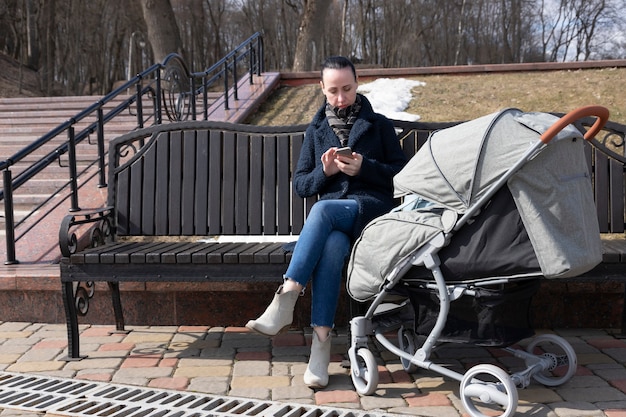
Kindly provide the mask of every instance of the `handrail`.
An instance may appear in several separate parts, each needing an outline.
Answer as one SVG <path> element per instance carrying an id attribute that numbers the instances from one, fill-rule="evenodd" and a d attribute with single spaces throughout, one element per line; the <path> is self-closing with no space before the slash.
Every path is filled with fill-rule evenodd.
<path id="1" fill-rule="evenodd" d="M 152 65 L 77 114 L 4 160 L 0 161 L 0 169 L 3 173 L 3 187 L 0 191 L 0 200 L 4 201 L 7 258 L 5 264 L 19 263 L 15 254 L 16 242 L 33 228 L 28 228 L 21 236 L 15 237 L 15 229 L 34 214 L 39 207 L 25 215 L 23 219 L 15 223 L 13 193 L 54 162 L 59 161 L 62 155 L 68 154 L 67 168 L 70 177 L 67 183 L 49 196 L 45 201 L 50 201 L 69 186 L 71 190 L 71 211 L 80 211 L 77 178 L 94 164 L 98 166 L 99 176 L 98 187 L 106 186 L 104 133 L 106 124 L 124 111 L 135 112 L 137 119 L 136 128 L 141 128 L 150 121 L 154 126 L 163 123 L 163 112 L 170 121 L 197 119 L 196 101 L 201 97 L 203 119 L 208 121 L 209 109 L 208 90 L 220 79 L 224 79 L 224 108 L 229 109 L 228 99 L 232 89 L 236 101 L 236 88 L 242 77 L 238 72 L 238 63 L 247 57 L 250 83 L 254 82 L 252 74 L 260 75 L 263 69 L 262 35 L 256 32 L 223 58 L 202 72 L 189 72 L 183 58 L 176 54 L 170 54 L 160 63 Z M 79 173 L 74 147 L 95 133 L 97 137 L 97 158 Z M 11 167 L 62 135 L 66 135 L 67 139 L 53 150 L 28 166 L 13 179 Z M 104 106 L 131 91 L 134 87 L 135 93 L 105 113 Z M 76 124 L 94 115 L 97 120 L 79 131 L 75 130 Z M 150 99 L 152 105 L 150 109 L 144 109 L 144 98 Z"/>
<path id="2" fill-rule="evenodd" d="M 197 120 L 196 102 L 195 98 L 201 96 L 201 102 L 203 106 L 203 120 L 209 120 L 208 92 L 219 80 L 223 78 L 223 101 L 225 110 L 229 109 L 229 98 L 231 87 L 234 100 L 238 100 L 237 91 L 238 84 L 242 74 L 238 73 L 238 63 L 248 58 L 248 80 L 252 84 L 254 74 L 259 75 L 264 71 L 263 58 L 263 45 L 261 33 L 257 32 L 239 45 L 235 49 L 211 66 L 203 71 L 190 73 L 182 60 L 175 54 L 168 55 L 163 62 L 170 83 L 169 96 L 163 100 L 171 105 L 166 107 L 167 115 L 171 121 Z M 198 85 L 195 80 L 201 81 Z"/>

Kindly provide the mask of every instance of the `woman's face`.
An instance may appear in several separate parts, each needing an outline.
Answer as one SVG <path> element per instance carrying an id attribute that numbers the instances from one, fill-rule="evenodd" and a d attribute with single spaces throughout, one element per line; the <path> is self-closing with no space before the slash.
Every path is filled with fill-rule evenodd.
<path id="1" fill-rule="evenodd" d="M 344 108 L 350 106 L 355 102 L 356 98 L 358 84 L 350 68 L 346 67 L 341 69 L 324 69 L 320 85 L 328 103 L 335 107 Z"/>

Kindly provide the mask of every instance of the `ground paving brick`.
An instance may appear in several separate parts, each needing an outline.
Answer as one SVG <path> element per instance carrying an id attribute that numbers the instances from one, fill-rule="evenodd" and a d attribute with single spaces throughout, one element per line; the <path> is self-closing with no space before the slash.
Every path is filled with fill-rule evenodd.
<path id="1" fill-rule="evenodd" d="M 310 400 L 312 395 L 312 390 L 304 385 L 293 385 L 285 387 L 276 387 L 272 389 L 272 400 L 277 401 L 288 401 L 298 399 L 306 399 Z"/>
<path id="2" fill-rule="evenodd" d="M 560 403 L 555 403 L 550 405 L 558 417 L 603 417 L 604 415 L 603 411 L 601 410 L 593 404 L 585 402 L 575 401 Z"/>
<path id="3" fill-rule="evenodd" d="M 159 388 L 171 390 L 185 390 L 189 383 L 189 378 L 179 377 L 163 377 L 161 378 L 156 378 L 149 381 L 148 386 L 155 388 Z"/>
<path id="4" fill-rule="evenodd" d="M 290 378 L 286 376 L 247 376 L 243 377 L 239 376 L 233 376 L 230 384 L 232 389 L 253 388 L 264 388 L 285 387 L 290 386 Z"/>
<path id="5" fill-rule="evenodd" d="M 150 379 L 162 377 L 166 377 L 172 375 L 172 369 L 168 368 L 150 367 L 137 367 L 133 368 L 121 368 L 115 372 L 115 376 L 125 377 L 132 378 L 143 378 Z"/>
<path id="6" fill-rule="evenodd" d="M 453 407 L 449 406 L 428 406 L 426 407 L 413 408 L 409 407 L 398 407 L 389 409 L 388 412 L 393 413 L 400 414 L 413 415 L 421 417 L 460 417 L 461 415 L 457 409 Z"/>
<path id="7" fill-rule="evenodd" d="M 225 395 L 228 393 L 230 378 L 228 377 L 209 377 L 204 376 L 200 377 L 196 377 L 191 379 L 187 388 L 190 391 L 199 392 L 218 395 Z"/>
<path id="8" fill-rule="evenodd" d="M 618 401 L 626 400 L 626 394 L 608 385 L 600 387 L 591 387 L 564 389 L 557 389 L 557 393 L 566 401 L 582 401 L 595 402 Z"/>
<path id="9" fill-rule="evenodd" d="M 578 354 L 577 352 L 577 358 L 578 364 L 583 365 L 599 364 L 616 363 L 615 359 L 604 353 L 594 353 Z"/>
<path id="10" fill-rule="evenodd" d="M 271 390 L 267 388 L 255 387 L 236 387 L 231 390 L 231 395 L 237 397 L 258 399 L 261 400 L 269 400 L 271 396 Z"/>
<path id="11" fill-rule="evenodd" d="M 52 371 L 62 369 L 64 365 L 64 362 L 46 361 L 26 361 L 22 362 L 17 362 L 7 367 L 5 371 L 11 372 L 24 373 L 39 372 Z"/>
<path id="12" fill-rule="evenodd" d="M 607 348 L 602 350 L 605 353 L 615 360 L 619 363 L 625 363 L 626 361 L 626 348 Z"/>
<path id="13" fill-rule="evenodd" d="M 233 377 L 248 376 L 269 376 L 270 374 L 271 365 L 269 361 L 236 361 L 233 366 Z"/>
<path id="14" fill-rule="evenodd" d="M 216 366 L 196 366 L 178 367 L 173 375 L 188 377 L 192 378 L 201 376 L 214 377 L 227 377 L 231 375 L 232 371 L 231 366 L 227 365 L 220 365 Z"/>
<path id="15" fill-rule="evenodd" d="M 610 410 L 605 410 L 605 413 L 607 417 L 626 417 L 626 409 L 608 409 Z"/>
<path id="16" fill-rule="evenodd" d="M 21 356 L 20 361 L 35 361 L 33 362 L 42 361 L 51 361 L 55 359 L 63 351 L 57 348 L 53 349 L 45 349 L 39 348 L 37 349 L 32 349 L 25 353 Z"/>

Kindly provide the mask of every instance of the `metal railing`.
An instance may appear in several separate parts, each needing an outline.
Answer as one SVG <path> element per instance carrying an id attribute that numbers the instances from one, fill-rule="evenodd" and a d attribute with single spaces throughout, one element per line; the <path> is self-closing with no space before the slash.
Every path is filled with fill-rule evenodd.
<path id="1" fill-rule="evenodd" d="M 107 152 L 105 144 L 106 125 L 127 110 L 136 116 L 136 128 L 141 128 L 148 124 L 162 124 L 164 113 L 169 121 L 198 120 L 197 104 L 202 106 L 202 118 L 207 121 L 211 113 L 211 104 L 208 93 L 212 89 L 219 91 L 223 88 L 222 99 L 224 109 L 229 109 L 230 96 L 237 101 L 237 86 L 246 76 L 252 84 L 254 75 L 263 73 L 263 46 L 261 34 L 257 32 L 215 64 L 201 72 L 190 72 L 181 56 L 174 54 L 167 56 L 162 63 L 154 64 L 85 109 L 4 160 L 0 161 L 0 169 L 3 174 L 3 187 L 0 191 L 0 198 L 4 203 L 5 230 L 7 258 L 5 264 L 19 264 L 15 254 L 16 242 L 33 229 L 34 225 L 20 231 L 20 235 L 16 237 L 16 229 L 33 216 L 42 207 L 69 187 L 71 202 L 70 211 L 80 211 L 78 178 L 95 165 L 98 169 L 98 187 L 106 187 L 105 156 Z M 54 162 L 58 162 L 67 153 L 68 182 L 15 223 L 14 192 Z M 76 155 L 76 146 L 96 133 L 97 157 L 79 171 Z M 63 143 L 29 165 L 17 175 L 13 176 L 12 167 L 32 155 L 45 145 L 49 145 L 65 135 Z M 105 106 L 117 101 L 131 90 L 136 91 L 112 109 L 105 111 Z M 96 121 L 79 130 L 76 129 L 79 122 L 86 122 L 95 117 Z M 146 97 L 151 104 L 151 109 L 143 109 Z"/>

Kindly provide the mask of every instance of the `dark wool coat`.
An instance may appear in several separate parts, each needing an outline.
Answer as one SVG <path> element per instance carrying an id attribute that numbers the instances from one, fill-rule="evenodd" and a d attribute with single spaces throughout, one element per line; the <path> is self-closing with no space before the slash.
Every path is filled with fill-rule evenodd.
<path id="1" fill-rule="evenodd" d="M 325 112 L 325 103 L 317 112 L 306 131 L 293 182 L 297 194 L 302 197 L 309 197 L 318 194 L 321 199 L 353 199 L 358 202 L 359 212 L 352 234 L 352 240 L 357 238 L 366 224 L 375 218 L 391 210 L 395 204 L 393 196 L 393 178 L 405 165 L 406 159 L 395 132 L 392 122 L 384 116 L 374 112 L 370 103 L 365 97 L 361 96 L 362 107 L 349 135 L 348 145 L 353 151 L 363 155 L 363 160 L 359 175 L 352 177 L 342 173 L 329 177 L 324 174 L 321 160 L 322 154 L 331 147 L 340 147 L 340 141 L 328 123 Z"/>

